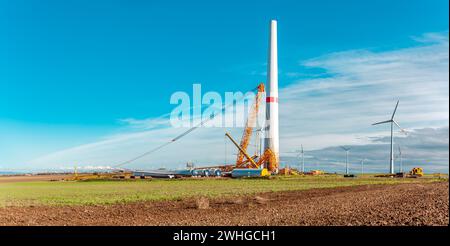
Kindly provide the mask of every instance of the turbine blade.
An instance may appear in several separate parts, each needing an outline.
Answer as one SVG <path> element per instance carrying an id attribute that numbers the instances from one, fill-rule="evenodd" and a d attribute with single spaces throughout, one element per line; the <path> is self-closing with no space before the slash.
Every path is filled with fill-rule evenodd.
<path id="1" fill-rule="evenodd" d="M 393 123 L 399 128 L 402 133 L 407 134 L 407 131 L 405 129 L 401 128 L 399 124 L 394 120 L 393 119 Z"/>
<path id="2" fill-rule="evenodd" d="M 392 122 L 392 120 L 388 120 L 380 122 L 378 122 L 371 125 L 376 125 L 388 123 Z"/>
<path id="3" fill-rule="evenodd" d="M 399 102 L 399 100 L 398 100 L 393 113 L 391 119 L 392 120 L 393 120 L 398 106 Z"/>

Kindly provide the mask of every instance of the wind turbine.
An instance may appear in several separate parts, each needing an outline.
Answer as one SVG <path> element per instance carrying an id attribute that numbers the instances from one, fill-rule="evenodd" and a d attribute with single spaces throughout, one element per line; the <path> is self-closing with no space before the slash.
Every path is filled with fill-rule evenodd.
<path id="1" fill-rule="evenodd" d="M 349 173 L 349 165 L 348 160 L 350 148 L 342 146 L 341 147 L 345 152 L 346 150 L 346 175 L 350 174 Z"/>
<path id="2" fill-rule="evenodd" d="M 364 172 L 364 164 L 365 158 L 364 158 L 362 159 L 361 160 L 361 174 L 365 173 Z"/>
<path id="3" fill-rule="evenodd" d="M 392 115 L 390 119 L 385 121 L 379 122 L 373 124 L 371 125 L 376 125 L 381 124 L 390 123 L 391 128 L 390 144 L 391 142 L 390 155 L 390 173 L 393 174 L 394 174 L 394 146 L 393 137 L 394 123 L 402 132 L 406 133 L 406 131 L 400 127 L 400 126 L 394 119 L 395 113 L 396 113 L 399 102 L 399 100 L 398 100 Z"/>

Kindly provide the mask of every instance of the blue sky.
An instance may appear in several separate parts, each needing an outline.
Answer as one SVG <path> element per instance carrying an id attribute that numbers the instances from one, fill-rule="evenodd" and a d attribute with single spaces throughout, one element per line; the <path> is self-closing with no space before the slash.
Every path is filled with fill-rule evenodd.
<path id="1" fill-rule="evenodd" d="M 332 63 L 364 56 L 402 55 L 414 52 L 448 52 L 448 1 L 261 1 L 89 1 L 0 1 L 0 168 L 40 167 L 45 164 L 33 164 L 34 160 L 53 153 L 104 140 L 131 131 L 121 119 L 147 120 L 170 112 L 174 106 L 169 104 L 170 95 L 176 91 L 191 92 L 193 83 L 201 83 L 203 90 L 220 92 L 246 90 L 265 80 L 268 21 L 273 18 L 279 21 L 279 50 L 280 88 L 305 85 L 318 79 L 336 78 L 350 71 Z M 415 120 L 405 121 L 406 127 L 412 128 L 437 127 L 448 127 L 448 107 L 435 106 L 435 116 L 426 122 Z M 435 90 L 420 98 L 442 98 L 437 105 L 448 100 L 448 92 L 443 94 L 439 89 L 448 87 L 448 70 L 425 71 L 423 76 L 436 75 Z M 349 139 L 354 139 L 354 134 L 379 134 L 376 129 L 354 129 L 343 121 L 341 127 L 332 131 L 317 132 L 317 134 L 347 134 Z M 426 65 L 445 65 L 449 56 L 437 61 L 427 61 Z M 330 142 L 323 145 L 316 145 L 315 149 L 331 147 L 340 143 Z M 314 94 L 303 95 L 305 102 L 314 101 Z M 286 154 L 296 148 L 286 140 Z M 287 124 L 285 130 L 287 136 L 289 129 L 298 133 L 298 129 Z M 99 165 L 107 165 L 115 160 L 103 160 Z M 308 124 L 316 125 L 317 118 L 312 117 Z M 192 155 L 179 161 L 200 158 Z M 61 159 L 56 165 L 70 165 Z M 94 158 L 83 160 L 90 163 L 97 162 Z M 403 70 L 398 72 L 406 75 L 411 73 Z M 376 115 L 371 110 L 363 114 Z M 208 158 L 198 162 L 208 162 Z"/>

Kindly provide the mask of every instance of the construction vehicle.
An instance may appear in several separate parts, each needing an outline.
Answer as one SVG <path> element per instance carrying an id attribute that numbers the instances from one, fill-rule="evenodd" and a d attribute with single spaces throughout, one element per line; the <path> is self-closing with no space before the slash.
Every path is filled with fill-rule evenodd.
<path id="1" fill-rule="evenodd" d="M 250 142 L 254 126 L 255 126 L 258 115 L 260 105 L 263 94 L 265 92 L 265 88 L 263 83 L 262 83 L 258 85 L 256 94 L 255 99 L 249 113 L 243 134 L 241 140 L 240 145 L 239 145 L 242 150 L 244 150 L 244 152 L 240 151 L 238 153 L 236 162 L 236 166 L 239 168 L 248 163 L 249 159 L 245 160 L 246 155 L 245 153 Z"/>
<path id="2" fill-rule="evenodd" d="M 276 171 L 278 169 L 278 165 L 275 154 L 269 149 L 265 149 L 261 156 L 255 155 L 251 156 L 248 154 L 247 149 L 249 145 L 253 131 L 258 115 L 259 109 L 263 95 L 265 91 L 264 84 L 262 83 L 257 86 L 257 93 L 253 104 L 250 110 L 240 144 L 238 144 L 228 132 L 225 134 L 237 148 L 239 151 L 237 156 L 236 163 L 234 169 L 241 169 L 246 168 L 259 169 L 266 164 L 269 164 L 265 167 L 269 173 Z"/>
<path id="3" fill-rule="evenodd" d="M 300 172 L 298 170 L 291 168 L 288 167 L 280 169 L 278 174 L 281 175 L 300 175 Z"/>
<path id="4" fill-rule="evenodd" d="M 407 174 L 403 172 L 399 172 L 395 174 L 395 177 L 398 178 L 406 178 L 407 176 Z"/>
<path id="5" fill-rule="evenodd" d="M 355 178 L 358 176 L 354 174 L 346 174 L 345 173 L 344 178 Z"/>
<path id="6" fill-rule="evenodd" d="M 321 170 L 313 170 L 311 171 L 306 173 L 306 174 L 315 176 L 320 175 L 326 174 L 325 173 L 325 172 Z"/>
<path id="7" fill-rule="evenodd" d="M 259 157 L 257 161 L 254 160 L 258 157 L 250 157 L 245 149 L 244 149 L 233 139 L 231 135 L 227 132 L 225 135 L 227 136 L 238 149 L 240 153 L 242 153 L 246 160 L 241 163 L 237 162 L 235 168 L 249 168 L 258 169 L 262 167 L 264 163 L 268 162 L 271 158 L 275 158 L 275 156 L 271 150 L 270 149 L 266 149 L 262 155 L 263 156 Z M 269 173 L 271 170 L 268 169 Z"/>
<path id="8" fill-rule="evenodd" d="M 373 177 L 380 177 L 403 178 L 415 178 L 422 177 L 424 174 L 423 169 L 419 167 L 414 167 L 416 168 L 412 168 L 410 172 L 407 174 L 402 172 L 394 174 L 384 174 L 376 175 Z"/>
<path id="9" fill-rule="evenodd" d="M 245 168 L 235 168 L 231 173 L 231 177 L 236 178 L 245 178 L 258 177 L 262 177 L 269 176 L 270 175 L 266 168 L 262 168 L 264 169 Z"/>
<path id="10" fill-rule="evenodd" d="M 423 169 L 419 167 L 414 167 L 416 168 L 412 168 L 409 174 L 410 177 L 415 178 L 422 177 L 424 175 L 423 170 Z"/>

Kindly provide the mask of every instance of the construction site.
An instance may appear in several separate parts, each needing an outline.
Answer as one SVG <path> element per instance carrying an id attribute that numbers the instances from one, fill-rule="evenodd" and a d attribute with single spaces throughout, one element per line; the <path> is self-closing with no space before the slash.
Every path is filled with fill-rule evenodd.
<path id="1" fill-rule="evenodd" d="M 204 177 L 233 178 L 268 177 L 278 175 L 325 175 L 323 170 L 313 170 L 305 171 L 304 152 L 301 148 L 301 168 L 280 167 L 279 146 L 280 139 L 279 132 L 278 93 L 278 63 L 277 20 L 271 20 L 269 30 L 269 40 L 267 74 L 267 83 L 261 83 L 255 87 L 251 104 L 240 141 L 236 140 L 229 132 L 224 133 L 226 137 L 233 145 L 237 153 L 235 163 L 231 164 L 225 163 L 221 165 L 195 167 L 193 163 L 186 163 L 186 169 L 170 170 L 163 168 L 152 170 L 138 170 L 126 168 L 128 165 L 142 158 L 153 154 L 164 149 L 168 145 L 181 140 L 195 130 L 201 129 L 207 122 L 212 120 L 217 116 L 224 113 L 225 109 L 233 106 L 236 102 L 223 106 L 221 110 L 215 112 L 209 117 L 166 142 L 142 154 L 113 166 L 116 171 L 104 173 L 97 173 L 79 174 L 75 167 L 74 176 L 67 179 L 71 180 L 112 179 L 124 179 L 171 178 L 189 177 L 198 178 Z M 422 167 L 414 167 L 409 172 L 405 172 L 402 165 L 400 148 L 400 171 L 396 173 L 394 166 L 394 126 L 398 127 L 402 133 L 407 133 L 394 118 L 399 104 L 398 100 L 390 120 L 374 123 L 376 125 L 390 123 L 391 134 L 390 139 L 389 170 L 388 174 L 379 174 L 374 177 L 415 178 L 422 177 L 424 173 Z M 346 164 L 344 177 L 351 178 L 357 176 L 350 173 L 348 156 L 350 148 L 341 147 L 346 153 Z M 263 117 L 265 121 L 263 126 L 258 125 L 258 121 L 261 117 L 261 106 L 264 100 L 266 106 Z M 249 147 L 252 141 L 256 151 L 250 154 Z"/>
<path id="2" fill-rule="evenodd" d="M 398 102 L 390 119 L 373 125 L 391 123 L 390 161 L 385 173 L 356 174 L 349 171 L 348 154 L 349 149 L 343 147 L 347 154 L 346 173 L 328 173 L 322 170 L 306 170 L 302 150 L 298 167 L 280 166 L 280 146 L 278 104 L 278 71 L 277 22 L 272 19 L 270 23 L 267 71 L 267 82 L 256 85 L 251 107 L 240 139 L 226 131 L 225 136 L 234 147 L 237 157 L 233 162 L 219 165 L 195 166 L 189 162 L 184 169 L 128 169 L 128 164 L 162 149 L 167 145 L 182 138 L 203 125 L 215 115 L 173 138 L 169 142 L 115 166 L 113 171 L 103 172 L 80 172 L 75 168 L 73 173 L 9 176 L 0 176 L 0 225 L 309 225 L 449 225 L 449 183 L 447 174 L 426 173 L 422 167 L 415 167 L 410 170 L 395 172 L 394 159 L 393 129 L 396 125 L 403 131 L 394 119 Z M 256 130 L 256 123 L 265 101 L 265 126 Z M 252 140 L 257 147 L 254 154 L 249 150 Z"/>

